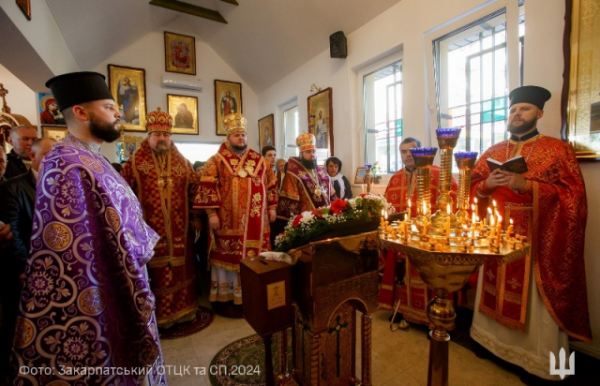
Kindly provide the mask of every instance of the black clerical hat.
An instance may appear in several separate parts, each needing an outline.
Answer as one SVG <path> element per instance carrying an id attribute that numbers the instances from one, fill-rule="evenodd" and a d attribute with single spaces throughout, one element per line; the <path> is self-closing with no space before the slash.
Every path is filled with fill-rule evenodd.
<path id="1" fill-rule="evenodd" d="M 73 72 L 54 77 L 47 81 L 45 85 L 51 89 L 53 95 L 57 102 L 58 106 L 61 111 L 74 105 L 97 100 L 114 99 L 105 81 L 105 76 L 99 73 L 93 72 Z"/>
<path id="2" fill-rule="evenodd" d="M 550 99 L 551 93 L 546 89 L 542 87 L 536 86 L 522 86 L 511 91 L 509 95 L 510 102 L 510 106 L 517 103 L 528 103 L 532 104 L 536 106 L 541 110 L 543 110 L 545 102 Z"/>

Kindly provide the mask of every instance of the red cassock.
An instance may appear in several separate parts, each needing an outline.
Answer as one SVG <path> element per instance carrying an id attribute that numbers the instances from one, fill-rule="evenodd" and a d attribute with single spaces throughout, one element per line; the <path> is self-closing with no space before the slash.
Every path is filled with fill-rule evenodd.
<path id="1" fill-rule="evenodd" d="M 489 198 L 479 199 L 479 210 L 481 219 L 491 199 L 495 200 L 506 228 L 509 219 L 513 220 L 515 234 L 525 235 L 532 246 L 532 253 L 524 259 L 501 267 L 493 262 L 484 264 L 482 295 L 478 311 L 508 328 L 524 332 L 527 315 L 528 291 L 529 285 L 536 285 L 547 309 L 558 326 L 571 337 L 585 341 L 591 341 L 584 262 L 584 244 L 587 209 L 584 181 L 572 148 L 568 143 L 554 138 L 539 135 L 523 142 L 504 141 L 491 147 L 480 157 L 472 172 L 471 197 L 475 197 L 477 187 L 489 176 L 490 171 L 485 160 L 490 157 L 502 162 L 519 153 L 527 159 L 528 171 L 522 175 L 532 185 L 523 195 L 505 187 L 498 187 Z M 533 262 L 535 283 L 530 283 L 531 258 Z"/>

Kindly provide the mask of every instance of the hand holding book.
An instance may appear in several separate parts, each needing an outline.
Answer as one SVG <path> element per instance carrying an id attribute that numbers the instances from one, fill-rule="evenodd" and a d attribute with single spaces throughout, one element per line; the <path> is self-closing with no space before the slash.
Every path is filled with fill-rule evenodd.
<path id="1" fill-rule="evenodd" d="M 527 165 L 525 160 L 523 156 L 519 155 L 508 160 L 503 163 L 492 158 L 487 158 L 486 161 L 491 172 L 497 169 L 499 169 L 520 174 L 528 171 Z"/>

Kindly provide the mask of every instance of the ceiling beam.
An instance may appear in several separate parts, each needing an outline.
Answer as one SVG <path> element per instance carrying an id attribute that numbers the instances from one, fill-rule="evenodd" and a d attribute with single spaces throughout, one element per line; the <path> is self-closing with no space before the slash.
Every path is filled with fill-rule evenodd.
<path id="1" fill-rule="evenodd" d="M 161 7 L 180 12 L 226 24 L 228 23 L 222 16 L 219 12 L 215 11 L 176 0 L 151 0 L 149 4 Z"/>
<path id="2" fill-rule="evenodd" d="M 237 5 L 235 6 L 239 5 L 237 1 L 235 0 L 222 0 L 220 1 L 225 2 L 230 4 Z"/>

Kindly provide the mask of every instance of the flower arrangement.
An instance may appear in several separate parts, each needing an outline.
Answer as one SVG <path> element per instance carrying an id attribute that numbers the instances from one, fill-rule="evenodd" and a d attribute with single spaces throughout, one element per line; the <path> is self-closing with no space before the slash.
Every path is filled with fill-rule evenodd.
<path id="1" fill-rule="evenodd" d="M 383 196 L 372 194 L 363 194 L 351 200 L 335 199 L 330 206 L 304 212 L 289 219 L 284 231 L 275 238 L 275 251 L 285 252 L 293 248 L 304 245 L 318 237 L 332 231 L 343 227 L 347 232 L 355 228 L 348 225 L 348 221 L 363 228 L 367 225 L 372 225 L 376 228 L 378 224 L 378 219 L 382 212 L 393 213 L 394 209 Z"/>

